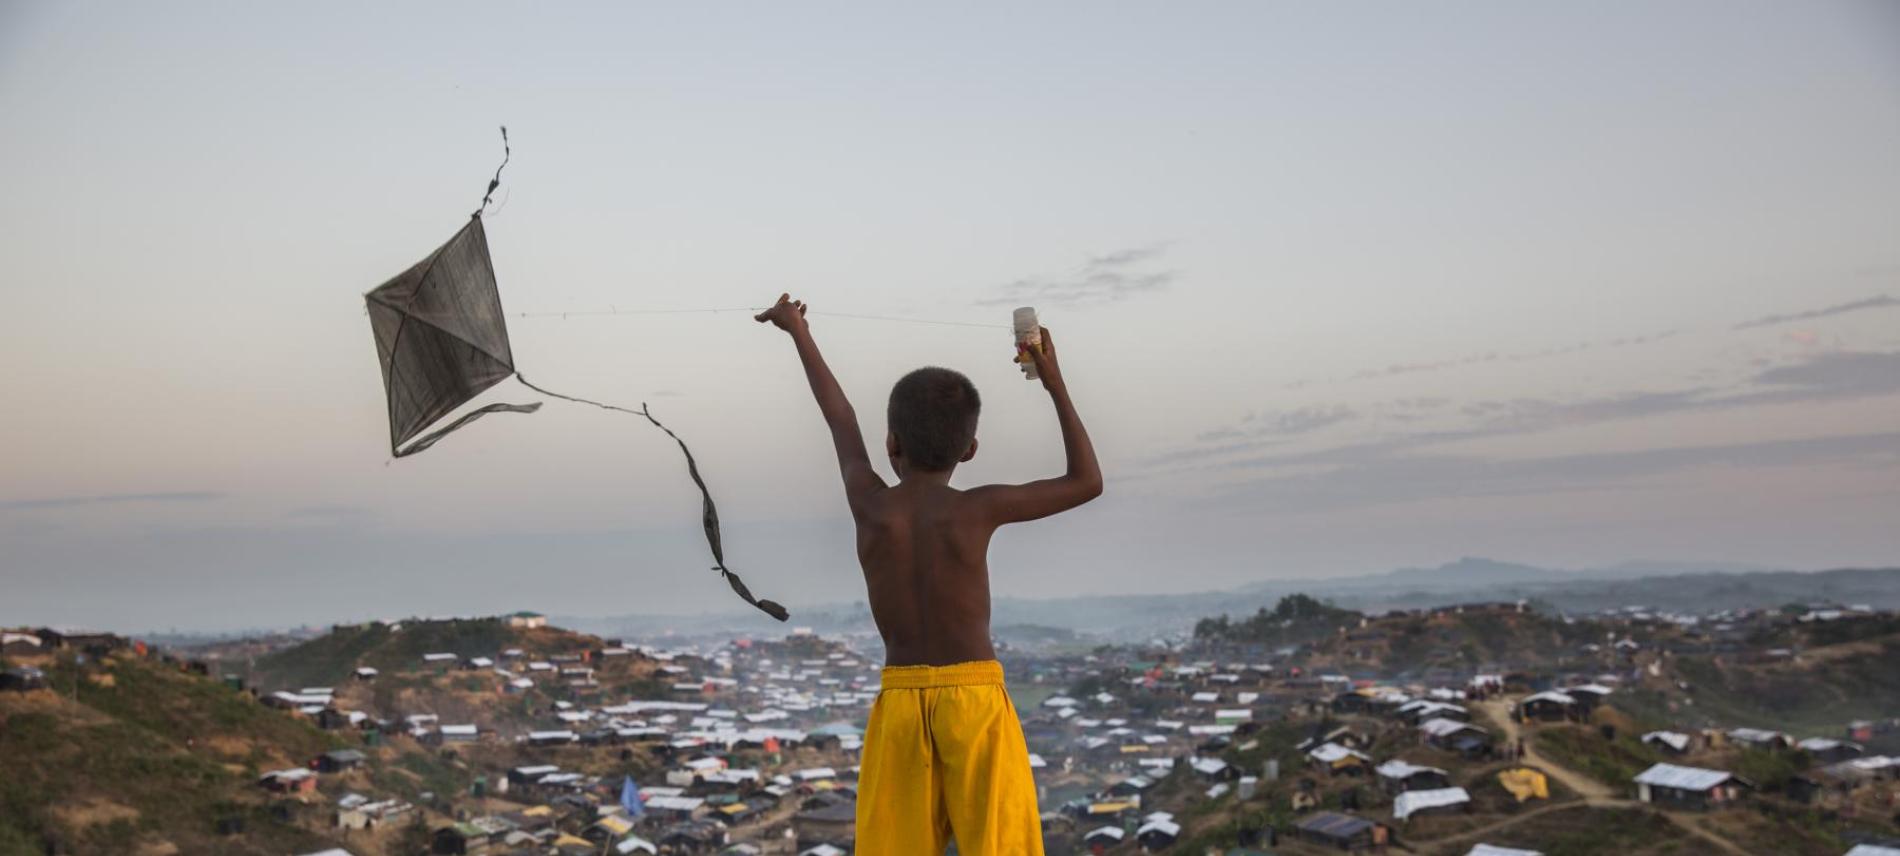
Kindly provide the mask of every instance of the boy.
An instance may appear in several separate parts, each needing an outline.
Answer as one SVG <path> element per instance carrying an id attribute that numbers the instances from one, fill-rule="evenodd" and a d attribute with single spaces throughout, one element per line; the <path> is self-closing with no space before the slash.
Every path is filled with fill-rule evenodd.
<path id="1" fill-rule="evenodd" d="M 990 641 L 990 604 L 986 551 L 993 532 L 1003 524 L 1039 519 L 1079 506 L 1101 494 L 1102 478 L 1090 441 L 1066 391 L 1049 331 L 1042 329 L 1042 347 L 1018 350 L 1034 363 L 1056 407 L 1068 468 L 1060 477 L 1017 485 L 991 485 L 961 491 L 948 485 L 955 466 L 975 456 L 979 397 L 965 376 L 943 368 L 920 368 L 901 379 L 891 391 L 885 449 L 899 482 L 890 486 L 873 470 L 852 408 L 805 326 L 805 305 L 782 294 L 775 306 L 756 317 L 790 333 L 831 433 L 856 529 L 857 549 L 875 622 L 886 644 L 887 662 L 864 739 L 856 818 L 856 852 L 865 856 L 941 855 L 952 836 L 962 856 L 1014 856 L 1043 853 L 1037 799 L 1021 728 Z"/>

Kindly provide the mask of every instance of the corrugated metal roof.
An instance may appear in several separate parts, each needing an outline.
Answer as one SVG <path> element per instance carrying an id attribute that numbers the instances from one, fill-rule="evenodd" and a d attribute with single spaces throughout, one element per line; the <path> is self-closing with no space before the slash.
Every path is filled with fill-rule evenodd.
<path id="1" fill-rule="evenodd" d="M 1415 765 L 1401 759 L 1394 759 L 1379 765 L 1376 769 L 1377 773 L 1384 777 L 1396 779 L 1404 779 L 1416 774 L 1428 772 L 1444 775 L 1446 771 L 1439 768 Z"/>
<path id="2" fill-rule="evenodd" d="M 1658 763 L 1633 778 L 1637 783 L 1683 790 L 1702 791 L 1715 787 L 1732 778 L 1732 774 L 1723 771 Z"/>
<path id="3" fill-rule="evenodd" d="M 1335 743 L 1326 743 L 1311 750 L 1308 754 L 1315 759 L 1324 763 L 1333 763 L 1349 757 L 1356 757 L 1370 761 L 1369 756 Z"/>
<path id="4" fill-rule="evenodd" d="M 1336 838 L 1349 838 L 1367 830 L 1374 826 L 1373 822 L 1366 819 L 1333 812 L 1323 812 L 1298 823 L 1298 828 L 1304 831 L 1313 832 Z"/>
<path id="5" fill-rule="evenodd" d="M 1422 810 L 1466 803 L 1470 801 L 1469 795 L 1463 787 L 1408 791 L 1398 795 L 1394 800 L 1393 813 L 1395 818 L 1403 820 L 1413 813 Z"/>
<path id="6" fill-rule="evenodd" d="M 1181 827 L 1170 820 L 1159 819 L 1150 821 L 1140 827 L 1137 831 L 1137 837 L 1147 836 L 1151 832 L 1159 832 L 1171 837 L 1178 837 Z"/>
<path id="7" fill-rule="evenodd" d="M 1480 843 L 1473 848 L 1466 856 L 1543 856 L 1542 852 L 1538 851 L 1504 847 Z"/>
<path id="8" fill-rule="evenodd" d="M 1419 729 L 1429 735 L 1436 737 L 1443 737 L 1465 731 L 1469 731 L 1480 734 L 1489 733 L 1480 727 L 1455 720 L 1444 718 L 1434 718 L 1420 724 Z"/>
<path id="9" fill-rule="evenodd" d="M 1655 731 L 1643 735 L 1641 739 L 1645 742 L 1656 741 L 1664 743 L 1679 752 L 1686 750 L 1691 739 L 1688 735 L 1676 732 L 1664 731 Z"/>

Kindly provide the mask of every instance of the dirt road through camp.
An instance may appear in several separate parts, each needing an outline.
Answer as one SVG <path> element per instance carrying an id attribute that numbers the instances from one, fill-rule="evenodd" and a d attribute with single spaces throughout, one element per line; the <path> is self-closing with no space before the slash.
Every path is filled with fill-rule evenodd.
<path id="1" fill-rule="evenodd" d="M 1586 805 L 1605 808 L 1629 808 L 1656 811 L 1683 830 L 1725 853 L 1748 856 L 1748 852 L 1730 841 L 1703 828 L 1690 815 L 1658 810 L 1653 806 L 1623 797 L 1613 788 L 1578 771 L 1557 763 L 1538 752 L 1534 740 L 1524 736 L 1519 723 L 1512 719 L 1510 712 L 1515 703 L 1514 699 L 1496 698 L 1478 702 L 1475 706 L 1496 725 L 1506 742 L 1516 745 L 1521 738 L 1524 751 L 1520 761 L 1541 770 L 1581 796 Z M 1493 825 L 1432 844 L 1437 845 L 1480 838 L 1485 834 L 1534 816 L 1542 811 L 1517 816 Z M 1569 806 L 1549 806 L 1548 811 L 1560 810 Z"/>

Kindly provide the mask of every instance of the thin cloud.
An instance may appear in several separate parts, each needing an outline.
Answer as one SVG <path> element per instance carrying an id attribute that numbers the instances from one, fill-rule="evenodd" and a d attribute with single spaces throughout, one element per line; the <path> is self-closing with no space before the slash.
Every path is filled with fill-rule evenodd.
<path id="1" fill-rule="evenodd" d="M 1900 352 L 1865 352 L 1843 351 L 1818 354 L 1798 363 L 1768 369 L 1755 376 L 1755 383 L 1772 388 L 1752 395 L 1754 399 L 1763 401 L 1798 400 L 1821 397 L 1858 397 L 1900 393 Z"/>
<path id="2" fill-rule="evenodd" d="M 188 503 L 212 501 L 224 498 L 226 494 L 218 492 L 200 491 L 162 492 L 91 495 L 4 500 L 0 500 L 0 510 L 28 510 L 61 509 L 90 506 L 141 503 Z"/>
<path id="3" fill-rule="evenodd" d="M 1159 257 L 1166 249 L 1166 245 L 1154 245 L 1146 247 L 1133 248 L 1094 257 L 1087 262 L 1086 268 L 1097 269 L 1119 267 Z"/>
<path id="4" fill-rule="evenodd" d="M 999 287 L 993 295 L 976 301 L 977 305 L 1028 304 L 1079 305 L 1115 302 L 1140 294 L 1162 291 L 1171 287 L 1179 276 L 1176 271 L 1136 269 L 1161 257 L 1167 245 L 1157 245 L 1127 249 L 1092 257 L 1067 276 L 1051 278 L 1032 277 L 1017 280 Z"/>
<path id="5" fill-rule="evenodd" d="M 1784 314 L 1774 314 L 1736 324 L 1732 329 L 1739 330 L 1758 328 L 1792 322 L 1816 319 L 1865 310 L 1900 307 L 1900 300 L 1888 295 L 1883 294 L 1864 299 L 1813 310 Z"/>
<path id="6" fill-rule="evenodd" d="M 1900 394 L 1900 352 L 1843 352 L 1814 354 L 1788 365 L 1763 368 L 1743 384 L 1726 387 L 1702 386 L 1660 391 L 1635 390 L 1573 400 L 1559 400 L 1527 397 L 1470 401 L 1457 406 L 1457 413 L 1467 421 L 1465 427 L 1400 433 L 1376 440 L 1317 451 L 1282 452 L 1223 462 L 1222 467 L 1268 467 L 1353 464 L 1369 457 L 1387 457 L 1450 442 L 1506 435 L 1528 434 L 1559 428 L 1695 411 L 1725 410 L 1751 406 L 1811 402 Z M 1278 443 L 1248 434 L 1245 421 L 1234 429 L 1202 433 L 1196 445 L 1155 456 L 1144 462 L 1147 466 L 1168 466 L 1261 451 Z M 1306 408 L 1312 412 L 1326 412 L 1326 408 Z"/>
<path id="7" fill-rule="evenodd" d="M 335 504 L 300 507 L 286 512 L 284 516 L 289 520 L 337 524 L 363 522 L 376 517 L 375 512 L 366 507 L 358 505 Z"/>
<path id="8" fill-rule="evenodd" d="M 1279 436 L 1305 434 L 1357 418 L 1359 414 L 1355 408 L 1344 405 L 1302 407 L 1293 410 L 1249 415 L 1242 423 L 1253 425 L 1253 435 Z"/>
<path id="9" fill-rule="evenodd" d="M 1708 446 L 1675 447 L 1514 459 L 1493 459 L 1462 455 L 1428 454 L 1368 459 L 1322 473 L 1298 472 L 1262 476 L 1228 487 L 1213 499 L 1225 503 L 1241 502 L 1251 508 L 1292 513 L 1369 507 L 1435 499 L 1535 495 L 1614 489 L 1622 491 L 1638 489 L 1662 473 L 1726 466 L 1739 468 L 1842 465 L 1893 467 L 1900 458 L 1900 433 L 1874 433 Z"/>
<path id="10" fill-rule="evenodd" d="M 1553 358 L 1592 350 L 1630 347 L 1650 344 L 1677 336 L 1680 331 L 1672 329 L 1649 334 L 1623 337 L 1601 342 L 1585 341 L 1529 351 L 1513 352 L 1486 351 L 1446 360 L 1398 363 L 1375 369 L 1359 371 L 1346 379 L 1355 381 L 1377 379 L 1493 363 L 1519 363 Z"/>
<path id="11" fill-rule="evenodd" d="M 1346 405 L 1314 405 L 1287 410 L 1250 412 L 1242 418 L 1237 426 L 1217 428 L 1202 433 L 1195 438 L 1201 442 L 1229 441 L 1244 439 L 1250 440 L 1247 446 L 1259 445 L 1260 438 L 1288 438 L 1306 434 L 1361 417 L 1360 411 Z"/>

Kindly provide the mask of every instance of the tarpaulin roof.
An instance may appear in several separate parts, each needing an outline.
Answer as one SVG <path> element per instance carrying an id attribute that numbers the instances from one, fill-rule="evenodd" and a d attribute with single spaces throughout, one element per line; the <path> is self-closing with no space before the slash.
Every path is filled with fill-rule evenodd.
<path id="1" fill-rule="evenodd" d="M 1468 803 L 1471 797 L 1462 786 L 1438 789 L 1405 791 L 1394 799 L 1393 811 L 1394 817 L 1401 820 L 1407 819 L 1410 814 L 1423 810 Z"/>
<path id="2" fill-rule="evenodd" d="M 1528 768 L 1517 768 L 1500 771 L 1497 775 L 1498 782 L 1521 803 L 1533 798 L 1548 799 L 1550 795 L 1548 787 L 1548 780 L 1545 774 L 1537 770 Z"/>

